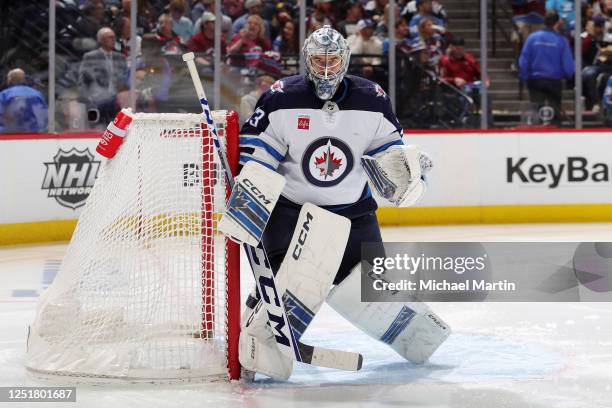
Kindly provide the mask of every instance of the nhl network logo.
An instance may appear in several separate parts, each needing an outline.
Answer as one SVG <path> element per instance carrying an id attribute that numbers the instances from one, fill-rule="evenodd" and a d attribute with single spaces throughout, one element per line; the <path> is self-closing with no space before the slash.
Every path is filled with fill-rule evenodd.
<path id="1" fill-rule="evenodd" d="M 73 148 L 67 152 L 60 149 L 54 157 L 54 162 L 45 162 L 46 171 L 42 186 L 42 189 L 48 191 L 48 197 L 53 197 L 61 205 L 69 208 L 76 209 L 84 205 L 87 198 L 96 179 L 100 165 L 100 161 L 94 161 L 94 157 L 89 151 L 89 149 L 79 150 Z"/>

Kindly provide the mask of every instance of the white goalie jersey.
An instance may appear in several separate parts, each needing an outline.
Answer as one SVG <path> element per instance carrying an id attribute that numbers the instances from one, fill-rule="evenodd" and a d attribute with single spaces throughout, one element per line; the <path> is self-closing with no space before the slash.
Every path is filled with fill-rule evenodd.
<path id="1" fill-rule="evenodd" d="M 347 75 L 332 101 L 324 102 L 316 96 L 313 86 L 304 76 L 296 75 L 277 81 L 259 100 L 253 114 L 242 127 L 240 138 L 240 164 L 253 160 L 279 171 L 287 180 L 282 196 L 297 204 L 308 202 L 325 207 L 345 208 L 366 200 L 373 201 L 360 160 L 363 155 L 375 155 L 394 145 L 402 144 L 402 128 L 393 112 L 388 96 L 379 85 L 363 78 Z"/>

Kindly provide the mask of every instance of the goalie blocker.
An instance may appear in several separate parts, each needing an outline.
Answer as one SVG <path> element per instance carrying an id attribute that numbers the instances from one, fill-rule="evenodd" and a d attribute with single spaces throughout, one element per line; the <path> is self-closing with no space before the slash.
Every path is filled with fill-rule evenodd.
<path id="1" fill-rule="evenodd" d="M 280 195 L 285 184 L 285 177 L 251 160 L 244 165 L 240 173 L 235 179 L 235 183 L 225 211 L 218 226 L 219 230 L 238 243 L 245 243 L 252 246 L 258 246 L 273 209 Z"/>

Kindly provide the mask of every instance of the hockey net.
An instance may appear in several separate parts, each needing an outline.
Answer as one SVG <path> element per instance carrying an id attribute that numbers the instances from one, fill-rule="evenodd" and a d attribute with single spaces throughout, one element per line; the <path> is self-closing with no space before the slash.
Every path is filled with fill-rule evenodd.
<path id="1" fill-rule="evenodd" d="M 239 328 L 239 248 L 217 232 L 216 225 L 225 204 L 227 190 L 218 157 L 201 115 L 191 114 L 136 114 L 123 143 L 116 156 L 105 164 L 83 210 L 56 279 L 42 296 L 28 338 L 27 368 L 39 377 L 58 376 L 96 382 L 110 380 L 145 381 L 203 381 L 238 377 L 237 344 Z M 231 167 L 237 166 L 238 121 L 236 112 L 215 111 L 213 115 L 221 138 L 226 144 Z"/>

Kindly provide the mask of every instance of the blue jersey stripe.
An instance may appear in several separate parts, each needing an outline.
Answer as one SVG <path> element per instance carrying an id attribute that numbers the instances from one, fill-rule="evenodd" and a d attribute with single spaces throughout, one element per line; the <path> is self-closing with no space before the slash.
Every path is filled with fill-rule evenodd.
<path id="1" fill-rule="evenodd" d="M 269 154 L 273 157 L 279 162 L 284 159 L 284 155 L 283 155 L 275 149 L 269 144 L 260 139 L 251 137 L 240 137 L 240 145 L 245 145 L 261 147 Z"/>
<path id="2" fill-rule="evenodd" d="M 277 169 L 270 164 L 265 162 L 248 156 L 242 155 L 239 157 L 240 164 L 244 165 L 245 164 L 249 161 L 254 161 L 270 169 L 275 171 Z"/>
<path id="3" fill-rule="evenodd" d="M 388 148 L 394 145 L 402 145 L 404 144 L 402 140 L 398 139 L 378 147 L 365 153 L 365 155 L 372 156 L 384 151 Z"/>

